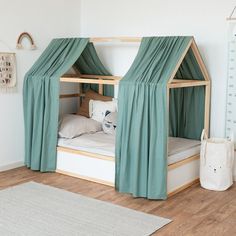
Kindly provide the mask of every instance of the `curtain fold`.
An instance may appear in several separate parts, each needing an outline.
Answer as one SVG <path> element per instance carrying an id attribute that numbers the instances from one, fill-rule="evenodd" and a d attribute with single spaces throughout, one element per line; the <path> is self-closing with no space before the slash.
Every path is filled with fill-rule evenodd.
<path id="1" fill-rule="evenodd" d="M 205 94 L 205 86 L 198 86 L 200 87 L 179 88 L 170 90 L 170 101 L 169 108 L 170 112 L 169 119 L 169 135 L 175 137 L 179 137 L 191 139 L 196 139 L 200 140 L 201 133 L 204 127 L 204 116 Z M 190 48 L 186 55 L 177 72 L 175 78 L 176 79 L 204 80 L 204 77 L 198 64 L 191 48 Z"/>
<path id="2" fill-rule="evenodd" d="M 204 127 L 204 116 L 205 108 L 204 110 L 205 100 L 205 89 L 203 85 L 198 87 L 182 88 L 171 89 L 170 94 L 170 102 L 169 113 L 170 111 L 169 120 L 169 135 L 173 137 L 179 137 L 191 139 L 200 140 L 201 133 Z"/>
<path id="3" fill-rule="evenodd" d="M 23 91 L 24 117 L 25 129 L 25 165 L 33 170 L 39 170 L 43 172 L 48 171 L 54 171 L 56 167 L 56 153 L 58 124 L 59 102 L 59 79 L 75 62 L 81 54 L 88 43 L 88 39 L 79 39 L 76 38 L 72 39 L 54 39 L 49 45 L 40 57 L 25 76 Z"/>
<path id="4" fill-rule="evenodd" d="M 166 199 L 167 195 L 167 140 L 168 136 L 167 93 L 166 85 L 180 58 L 190 41 L 192 37 L 151 37 L 147 38 L 143 38 L 137 55 L 130 69 L 121 81 L 119 85 L 118 105 L 119 109 L 117 130 L 116 137 L 116 171 L 115 186 L 118 191 L 130 193 L 136 197 L 145 197 L 151 199 Z"/>
<path id="5" fill-rule="evenodd" d="M 96 50 L 93 44 L 94 43 L 88 43 L 86 47 L 81 55 L 76 62 L 75 65 L 79 70 L 82 74 L 99 75 L 111 75 L 111 74 L 104 66 L 100 60 L 96 52 Z M 104 91 L 104 95 L 109 96 L 114 96 L 114 86 L 112 85 L 103 85 Z M 98 85 L 94 84 L 83 84 L 83 88 L 84 90 L 88 90 L 90 88 L 95 91 L 98 92 Z"/>
<path id="6" fill-rule="evenodd" d="M 54 39 L 48 46 L 36 62 L 25 76 L 23 92 L 24 115 L 25 131 L 25 165 L 33 170 L 39 170 L 43 172 L 50 171 L 54 171 L 56 168 L 56 153 L 58 124 L 59 102 L 59 79 L 64 74 L 74 65 L 82 72 L 80 73 L 88 74 L 111 75 L 102 64 L 97 54 L 93 44 L 89 43 L 89 39 L 85 38 L 67 38 L 63 39 Z M 106 94 L 113 96 L 114 92 L 113 87 L 109 86 L 104 88 Z M 96 85 L 94 88 L 96 91 Z"/>

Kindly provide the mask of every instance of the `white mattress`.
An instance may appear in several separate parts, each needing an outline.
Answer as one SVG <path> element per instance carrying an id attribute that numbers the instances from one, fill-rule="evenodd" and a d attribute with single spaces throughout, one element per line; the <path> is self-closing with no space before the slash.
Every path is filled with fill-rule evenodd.
<path id="1" fill-rule="evenodd" d="M 99 132 L 92 134 L 85 134 L 76 138 L 72 139 L 66 139 L 60 138 L 58 141 L 58 146 L 70 148 L 72 149 L 95 153 L 108 156 L 115 157 L 115 136 L 107 134 L 103 132 Z M 191 156 L 198 154 L 200 151 L 200 141 L 181 138 L 169 137 L 168 156 L 168 164 L 172 164 L 185 159 Z"/>
<path id="2" fill-rule="evenodd" d="M 105 133 L 101 131 L 102 132 L 97 132 L 93 134 L 85 134 L 75 138 L 71 139 L 67 139 L 59 138 L 58 142 L 58 146 L 71 148 L 77 150 L 85 151 L 113 157 L 115 157 L 115 136 L 113 135 L 105 134 Z"/>
<path id="3" fill-rule="evenodd" d="M 198 140 L 187 139 L 175 137 L 169 137 L 168 150 L 168 163 L 169 165 L 185 159 L 189 157 L 200 153 L 200 141 Z"/>

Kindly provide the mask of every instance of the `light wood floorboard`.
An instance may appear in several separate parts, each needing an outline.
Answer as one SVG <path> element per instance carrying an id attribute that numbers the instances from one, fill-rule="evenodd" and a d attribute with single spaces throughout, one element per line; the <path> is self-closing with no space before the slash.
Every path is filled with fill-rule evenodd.
<path id="1" fill-rule="evenodd" d="M 2 189 L 26 182 L 33 181 L 63 189 L 90 197 L 109 202 L 129 208 L 160 216 L 172 219 L 173 222 L 156 232 L 154 235 L 167 236 L 190 236 L 194 235 L 205 236 L 230 236 L 236 235 L 236 184 L 228 190 L 223 192 L 216 192 L 203 189 L 197 184 L 169 198 L 165 201 L 153 201 L 140 198 L 133 199 L 130 195 L 118 193 L 111 187 L 71 177 L 56 173 L 42 173 L 31 171 L 24 167 L 11 170 L 10 171 L 0 172 L 0 189 Z"/>

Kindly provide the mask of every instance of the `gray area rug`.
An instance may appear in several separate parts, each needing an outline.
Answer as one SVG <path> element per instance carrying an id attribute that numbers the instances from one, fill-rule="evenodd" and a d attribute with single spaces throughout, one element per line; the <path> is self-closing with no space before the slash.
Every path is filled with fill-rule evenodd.
<path id="1" fill-rule="evenodd" d="M 171 220 L 132 210 L 109 203 L 82 196 L 81 195 L 34 182 L 30 182 L 23 184 L 0 191 L 0 236 L 6 236 L 10 235 L 19 236 L 92 236 L 143 236 L 150 235 L 160 228 L 169 223 Z"/>

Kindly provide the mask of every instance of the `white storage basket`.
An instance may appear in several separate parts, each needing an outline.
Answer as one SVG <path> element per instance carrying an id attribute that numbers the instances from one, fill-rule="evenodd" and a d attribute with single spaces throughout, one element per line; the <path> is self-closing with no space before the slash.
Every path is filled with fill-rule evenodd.
<path id="1" fill-rule="evenodd" d="M 228 189 L 233 183 L 233 173 L 234 151 L 234 147 L 233 136 L 231 140 L 218 138 L 211 138 L 207 139 L 204 129 L 201 138 L 201 142 L 200 165 L 200 182 L 202 187 L 210 190 L 221 191 Z"/>

